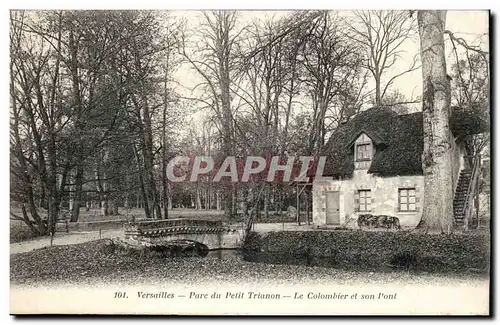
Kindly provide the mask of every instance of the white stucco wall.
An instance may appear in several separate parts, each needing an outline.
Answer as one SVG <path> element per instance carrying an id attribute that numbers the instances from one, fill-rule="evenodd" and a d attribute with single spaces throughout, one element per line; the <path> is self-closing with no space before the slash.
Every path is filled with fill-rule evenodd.
<path id="1" fill-rule="evenodd" d="M 356 219 L 361 214 L 365 214 L 368 212 L 356 212 L 355 197 L 358 190 L 366 189 L 371 191 L 372 200 L 370 213 L 376 215 L 386 215 L 395 216 L 399 218 L 401 226 L 405 228 L 415 227 L 421 219 L 422 213 L 421 203 L 423 198 L 424 181 L 423 176 L 410 176 L 380 177 L 367 173 L 367 169 L 362 169 L 353 171 L 353 177 L 349 179 L 315 182 L 313 184 L 313 223 L 317 225 L 326 225 L 326 191 L 340 191 L 340 224 L 344 225 L 351 219 Z M 398 188 L 416 188 L 416 212 L 399 212 L 398 201 Z"/>

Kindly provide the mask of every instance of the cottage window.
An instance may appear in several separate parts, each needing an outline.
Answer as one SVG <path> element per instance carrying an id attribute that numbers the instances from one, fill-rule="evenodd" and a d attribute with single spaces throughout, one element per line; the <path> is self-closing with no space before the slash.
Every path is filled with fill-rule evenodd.
<path id="1" fill-rule="evenodd" d="M 372 147 L 370 143 L 364 143 L 362 144 L 357 144 L 356 147 L 356 161 L 364 161 L 371 160 L 372 156 Z"/>
<path id="2" fill-rule="evenodd" d="M 358 210 L 361 212 L 367 212 L 371 211 L 371 191 L 369 190 L 360 190 L 358 191 L 359 199 L 359 203 Z"/>
<path id="3" fill-rule="evenodd" d="M 403 189 L 399 189 L 399 210 L 402 211 L 416 211 L 416 193 L 415 188 L 405 188 Z"/>

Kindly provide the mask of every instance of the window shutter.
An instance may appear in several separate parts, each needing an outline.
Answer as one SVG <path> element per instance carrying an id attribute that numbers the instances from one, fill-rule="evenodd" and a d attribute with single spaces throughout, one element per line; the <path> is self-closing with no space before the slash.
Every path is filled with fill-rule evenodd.
<path id="1" fill-rule="evenodd" d="M 354 210 L 355 212 L 359 212 L 359 193 L 356 189 L 354 192 Z"/>

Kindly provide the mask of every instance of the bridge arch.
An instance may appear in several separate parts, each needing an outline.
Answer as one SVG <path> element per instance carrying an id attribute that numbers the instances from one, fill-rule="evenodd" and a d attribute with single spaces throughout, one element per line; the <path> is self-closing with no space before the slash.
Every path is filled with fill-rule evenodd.
<path id="1" fill-rule="evenodd" d="M 190 241 L 195 248 L 201 251 L 205 250 L 204 245 L 209 250 L 240 248 L 243 244 L 244 232 L 243 228 L 231 228 L 223 225 L 222 221 L 218 221 L 178 218 L 180 219 L 164 219 L 160 220 L 132 222 L 125 225 L 125 239 L 149 246 L 160 246 L 175 242 L 185 241 L 186 245 Z"/>

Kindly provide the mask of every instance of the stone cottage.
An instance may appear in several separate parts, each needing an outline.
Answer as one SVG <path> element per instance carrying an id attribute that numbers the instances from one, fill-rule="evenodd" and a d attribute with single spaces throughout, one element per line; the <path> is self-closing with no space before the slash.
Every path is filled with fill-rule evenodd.
<path id="1" fill-rule="evenodd" d="M 424 189 L 424 181 L 421 158 L 423 150 L 423 117 L 421 112 L 403 115 L 399 115 L 387 108 L 373 108 L 362 112 L 336 129 L 325 146 L 327 161 L 324 175 L 331 176 L 333 180 L 313 182 L 313 224 L 318 225 L 353 226 L 360 215 L 367 214 L 397 217 L 402 228 L 416 227 L 422 216 L 422 205 Z M 466 141 L 471 134 L 483 132 L 485 128 L 484 122 L 473 115 L 462 110 L 454 109 L 450 121 L 450 125 L 454 140 L 453 147 L 453 183 L 456 189 L 454 204 L 455 216 L 457 221 L 464 218 L 464 203 L 470 196 L 468 192 L 471 183 L 475 177 L 474 160 L 466 155 Z"/>

